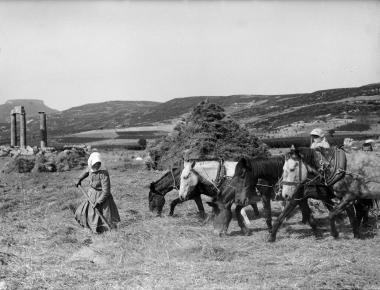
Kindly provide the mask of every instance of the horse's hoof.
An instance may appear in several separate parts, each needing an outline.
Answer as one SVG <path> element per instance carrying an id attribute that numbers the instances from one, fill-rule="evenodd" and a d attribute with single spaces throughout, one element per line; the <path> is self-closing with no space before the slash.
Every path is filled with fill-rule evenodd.
<path id="1" fill-rule="evenodd" d="M 213 232 L 216 236 L 220 237 L 224 237 L 226 234 L 226 232 L 222 231 L 214 230 Z"/>
<path id="2" fill-rule="evenodd" d="M 337 232 L 332 232 L 331 234 L 334 239 L 337 239 L 339 237 L 339 233 Z"/>
<path id="3" fill-rule="evenodd" d="M 361 239 L 361 235 L 357 233 L 358 234 L 354 234 L 354 238 L 357 239 Z"/>
<path id="4" fill-rule="evenodd" d="M 204 220 L 207 218 L 207 214 L 204 212 L 199 212 L 199 217 Z"/>
<path id="5" fill-rule="evenodd" d="M 371 228 L 372 227 L 370 223 L 368 222 L 363 222 L 362 225 L 362 227 L 367 228 Z"/>
<path id="6" fill-rule="evenodd" d="M 313 233 L 314 231 L 314 235 L 316 239 L 321 239 L 323 236 L 322 232 L 318 230 L 314 230 Z"/>
<path id="7" fill-rule="evenodd" d="M 272 243 L 276 241 L 276 237 L 272 235 L 269 235 L 268 239 L 267 237 L 267 242 L 268 242 Z"/>
<path id="8" fill-rule="evenodd" d="M 241 232 L 243 236 L 250 236 L 251 234 L 252 233 L 248 230 L 242 230 Z"/>

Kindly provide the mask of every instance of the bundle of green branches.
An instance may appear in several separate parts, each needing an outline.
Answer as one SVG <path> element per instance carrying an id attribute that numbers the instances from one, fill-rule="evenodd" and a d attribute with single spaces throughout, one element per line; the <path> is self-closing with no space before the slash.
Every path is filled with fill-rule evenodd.
<path id="1" fill-rule="evenodd" d="M 159 168 L 167 168 L 171 166 L 180 165 L 182 160 L 190 160 L 199 159 L 203 160 L 212 159 L 237 160 L 243 155 L 247 156 L 268 155 L 266 145 L 261 142 L 243 126 L 239 125 L 236 121 L 226 114 L 223 108 L 206 100 L 195 106 L 187 118 L 177 124 L 172 134 L 158 141 L 149 147 L 150 155 L 157 164 Z"/>

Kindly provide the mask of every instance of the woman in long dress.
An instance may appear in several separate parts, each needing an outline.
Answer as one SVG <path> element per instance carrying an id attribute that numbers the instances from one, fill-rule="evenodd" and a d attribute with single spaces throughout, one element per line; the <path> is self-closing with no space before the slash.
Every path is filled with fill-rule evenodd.
<path id="1" fill-rule="evenodd" d="M 94 208 L 97 208 L 111 226 L 111 228 L 116 228 L 119 221 L 120 223 L 120 217 L 111 192 L 111 188 L 110 179 L 108 171 L 103 168 L 102 164 L 101 155 L 97 152 L 93 152 L 88 159 L 88 167 L 85 172 L 83 172 L 76 183 L 77 188 L 85 178 L 89 177 L 89 183 L 88 196 L 91 202 L 91 203 L 87 200 L 81 203 L 75 212 L 75 218 L 78 222 L 78 223 L 84 227 L 90 228 L 95 233 L 100 233 L 105 231 L 109 228 L 102 221 L 100 217 L 96 212 Z"/>

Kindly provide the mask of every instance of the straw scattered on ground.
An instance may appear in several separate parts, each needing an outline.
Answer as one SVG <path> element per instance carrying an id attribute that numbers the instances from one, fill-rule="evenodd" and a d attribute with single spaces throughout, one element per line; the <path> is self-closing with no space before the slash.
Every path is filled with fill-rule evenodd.
<path id="1" fill-rule="evenodd" d="M 240 235 L 236 220 L 232 221 L 228 237 L 219 238 L 213 235 L 211 223 L 204 224 L 198 217 L 195 203 L 191 201 L 177 207 L 174 217 L 157 217 L 149 212 L 147 199 L 149 183 L 159 177 L 163 172 L 143 170 L 143 164 L 133 163 L 125 154 L 120 160 L 120 153 L 108 152 L 105 157 L 111 174 L 112 190 L 122 221 L 118 230 L 101 235 L 95 235 L 80 227 L 73 218 L 70 207 L 79 203 L 82 198 L 81 194 L 72 184 L 79 171 L 53 173 L 1 174 L 0 202 L 0 285 L 5 285 L 10 289 L 380 289 L 380 265 L 379 230 L 374 227 L 368 230 L 361 229 L 365 239 L 355 240 L 347 219 L 339 225 L 340 237 L 337 241 L 330 237 L 326 214 L 317 214 L 323 236 L 317 240 L 308 226 L 299 224 L 301 218 L 298 213 L 279 230 L 277 243 L 266 243 L 267 231 L 263 218 L 253 218 L 253 212 L 247 211 L 251 220 L 252 235 L 248 237 Z M 177 196 L 177 192 L 173 191 L 167 195 L 167 202 L 164 209 L 167 215 L 169 202 Z M 279 214 L 280 204 L 274 203 L 274 213 Z"/>

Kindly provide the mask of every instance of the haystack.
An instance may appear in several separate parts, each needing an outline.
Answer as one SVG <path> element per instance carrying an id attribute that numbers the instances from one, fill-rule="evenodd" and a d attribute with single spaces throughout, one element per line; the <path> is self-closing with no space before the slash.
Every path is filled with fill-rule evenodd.
<path id="1" fill-rule="evenodd" d="M 242 156 L 269 155 L 266 145 L 261 142 L 245 128 L 224 112 L 224 109 L 218 105 L 204 101 L 195 107 L 186 119 L 177 124 L 172 134 L 160 140 L 148 148 L 150 154 L 159 168 L 164 169 L 182 162 L 183 159 L 187 160 L 202 159 L 217 159 L 222 158 L 226 160 L 237 160 Z"/>

